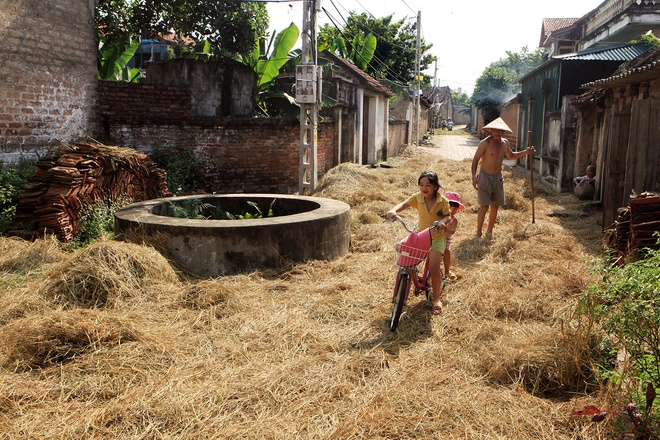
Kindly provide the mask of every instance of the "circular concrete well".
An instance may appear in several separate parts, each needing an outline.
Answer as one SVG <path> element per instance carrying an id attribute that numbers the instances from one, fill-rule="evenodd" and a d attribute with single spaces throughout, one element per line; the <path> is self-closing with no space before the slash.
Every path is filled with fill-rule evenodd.
<path id="1" fill-rule="evenodd" d="M 143 235 L 155 238 L 163 245 L 172 259 L 194 274 L 207 277 L 233 274 L 260 268 L 280 268 L 285 260 L 299 262 L 311 259 L 330 260 L 346 254 L 349 250 L 350 236 L 350 206 L 346 203 L 326 198 L 302 196 L 263 194 L 227 194 L 184 196 L 157 199 L 132 204 L 115 212 L 115 233 L 126 238 Z M 191 203 L 210 207 L 237 215 L 257 212 L 251 204 L 256 204 L 265 216 L 261 218 L 225 220 L 177 218 L 171 215 L 172 205 L 189 207 Z M 273 216 L 266 216 L 271 208 Z"/>

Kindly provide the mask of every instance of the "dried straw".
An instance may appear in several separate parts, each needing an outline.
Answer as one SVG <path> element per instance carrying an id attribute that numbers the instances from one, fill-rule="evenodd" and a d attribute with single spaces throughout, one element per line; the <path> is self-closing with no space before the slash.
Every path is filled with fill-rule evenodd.
<path id="1" fill-rule="evenodd" d="M 526 173 L 505 169 L 508 206 L 501 210 L 492 240 L 474 239 L 477 201 L 470 182 L 470 161 L 455 162 L 411 149 L 390 168 L 341 164 L 320 181 L 318 195 L 345 201 L 352 206 L 351 253 L 335 260 L 288 264 L 284 270 L 259 271 L 209 280 L 179 279 L 171 265 L 151 247 L 107 240 L 68 256 L 48 247 L 43 262 L 13 262 L 11 267 L 31 267 L 25 272 L 0 272 L 0 315 L 0 360 L 0 428 L 5 438 L 110 439 L 241 439 L 320 438 L 345 439 L 549 439 L 607 438 L 603 427 L 569 417 L 574 407 L 597 400 L 589 391 L 588 335 L 573 318 L 574 297 L 592 281 L 588 271 L 590 259 L 600 255 L 599 214 L 552 216 L 553 211 L 582 212 L 584 206 L 570 195 L 535 190 L 536 223 L 532 226 Z M 400 226 L 382 221 L 382 214 L 417 190 L 417 176 L 426 168 L 438 171 L 444 189 L 461 192 L 467 209 L 461 213 L 452 257 L 458 280 L 446 287 L 444 314 L 432 317 L 421 297 L 411 297 L 395 334 L 387 329 L 395 269 L 392 243 L 405 234 Z M 0 237 L 0 247 L 17 246 Z M 413 221 L 417 216 L 409 210 L 402 215 Z"/>

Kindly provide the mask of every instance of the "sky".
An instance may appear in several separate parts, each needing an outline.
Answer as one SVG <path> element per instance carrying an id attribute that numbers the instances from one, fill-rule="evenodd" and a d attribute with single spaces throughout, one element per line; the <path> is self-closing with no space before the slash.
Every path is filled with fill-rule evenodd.
<path id="1" fill-rule="evenodd" d="M 476 80 L 491 63 L 507 57 L 506 51 L 518 53 L 526 46 L 531 50 L 538 48 L 543 18 L 580 18 L 601 4 L 602 0 L 556 0 L 544 2 L 513 0 L 458 0 L 451 3 L 441 0 L 321 0 L 321 5 L 327 12 L 322 11 L 318 16 L 319 25 L 335 22 L 344 25 L 350 10 L 359 13 L 365 12 L 379 18 L 391 15 L 396 19 L 408 19 L 415 22 L 419 11 L 421 18 L 421 38 L 434 45 L 429 52 L 437 57 L 438 61 L 422 74 L 431 78 L 431 83 L 440 87 L 449 86 L 453 92 L 460 90 L 471 96 Z M 271 32 L 280 31 L 293 22 L 302 30 L 303 0 L 267 2 Z"/>

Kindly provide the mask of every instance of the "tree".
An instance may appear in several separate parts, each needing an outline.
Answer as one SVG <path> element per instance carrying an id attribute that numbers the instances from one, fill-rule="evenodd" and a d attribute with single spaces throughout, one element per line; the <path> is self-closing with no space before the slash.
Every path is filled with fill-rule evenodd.
<path id="1" fill-rule="evenodd" d="M 544 49 L 537 49 L 531 53 L 525 45 L 519 54 L 507 51 L 507 58 L 491 63 L 476 81 L 476 85 L 471 99 L 474 105 L 483 113 L 485 122 L 498 118 L 501 106 L 521 91 L 518 79 L 543 63 L 544 59 Z"/>
<path id="2" fill-rule="evenodd" d="M 341 29 L 335 26 L 327 24 L 320 28 L 318 35 L 319 46 L 326 45 L 331 48 L 340 36 L 347 45 L 356 42 L 367 41 L 370 34 L 376 38 L 376 46 L 372 60 L 366 66 L 365 71 L 379 80 L 385 80 L 402 85 L 407 85 L 414 82 L 416 51 L 416 33 L 417 25 L 404 19 L 395 22 L 392 15 L 380 18 L 376 18 L 365 13 L 358 14 L 352 11 L 346 21 L 346 25 Z M 433 44 L 426 44 L 422 38 L 420 45 L 420 72 L 426 70 L 436 58 L 428 53 Z M 352 49 L 358 53 L 364 48 L 359 47 Z M 342 56 L 341 52 L 335 52 L 338 56 Z M 424 82 L 429 82 L 428 78 Z"/>
<path id="3" fill-rule="evenodd" d="M 471 100 L 469 96 L 464 92 L 460 92 L 451 91 L 452 104 L 455 110 L 456 109 L 461 113 L 465 114 L 469 114 L 472 106 Z"/>
<path id="4" fill-rule="evenodd" d="M 197 42 L 206 41 L 210 44 L 211 52 L 222 51 L 239 54 L 251 53 L 255 39 L 266 34 L 269 19 L 264 2 L 243 2 L 232 0 L 201 1 L 197 0 L 100 0 L 95 17 L 97 28 L 105 37 L 109 43 L 121 43 L 126 44 L 129 39 L 142 36 L 153 37 L 173 33 L 180 38 L 191 38 Z"/>

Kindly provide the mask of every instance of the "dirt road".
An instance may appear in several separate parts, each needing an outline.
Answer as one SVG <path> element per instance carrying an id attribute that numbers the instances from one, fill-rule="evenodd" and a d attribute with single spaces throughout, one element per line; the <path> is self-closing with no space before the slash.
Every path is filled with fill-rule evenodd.
<path id="1" fill-rule="evenodd" d="M 475 136 L 451 135 L 436 134 L 431 137 L 431 145 L 423 145 L 418 148 L 422 151 L 440 155 L 448 159 L 461 161 L 465 159 L 472 159 L 479 143 L 479 138 Z"/>

